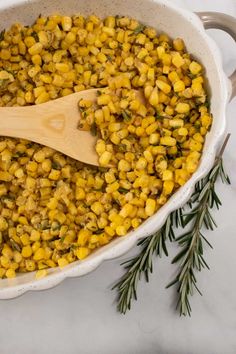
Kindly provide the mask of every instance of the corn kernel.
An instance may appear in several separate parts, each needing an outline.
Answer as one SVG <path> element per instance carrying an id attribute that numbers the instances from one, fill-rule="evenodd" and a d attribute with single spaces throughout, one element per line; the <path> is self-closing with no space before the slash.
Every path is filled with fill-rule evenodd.
<path id="1" fill-rule="evenodd" d="M 64 258 L 59 258 L 58 260 L 58 264 L 61 269 L 65 267 L 65 266 L 69 264 L 69 262 Z"/>
<path id="2" fill-rule="evenodd" d="M 50 199 L 48 203 L 47 202 L 47 207 L 50 209 L 56 209 L 58 204 L 58 200 L 54 197 L 50 198 Z"/>
<path id="3" fill-rule="evenodd" d="M 173 172 L 170 170 L 165 170 L 164 172 L 163 170 L 162 180 L 165 181 L 173 180 Z"/>
<path id="4" fill-rule="evenodd" d="M 77 252 L 75 252 L 78 259 L 81 260 L 82 260 L 88 256 L 90 252 L 89 248 L 85 247 L 80 247 L 75 251 Z"/>
<path id="5" fill-rule="evenodd" d="M 7 278 L 14 278 L 16 276 L 15 272 L 16 271 L 12 269 L 8 269 L 5 274 Z"/>
<path id="6" fill-rule="evenodd" d="M 183 136 L 187 136 L 188 134 L 188 129 L 183 127 L 182 127 L 178 129 L 178 135 Z"/>
<path id="7" fill-rule="evenodd" d="M 171 86 L 165 82 L 160 80 L 156 80 L 156 84 L 158 88 L 166 94 L 169 94 L 171 90 Z"/>
<path id="8" fill-rule="evenodd" d="M 127 232 L 125 227 L 120 225 L 121 226 L 117 226 L 115 232 L 116 230 L 116 234 L 119 236 L 124 236 Z"/>
<path id="9" fill-rule="evenodd" d="M 121 171 L 127 172 L 130 171 L 131 167 L 130 163 L 127 161 L 123 159 L 121 159 L 118 164 L 118 170 Z"/>
<path id="10" fill-rule="evenodd" d="M 61 22 L 62 27 L 64 31 L 68 31 L 67 32 L 71 30 L 72 24 L 72 18 L 68 16 L 63 16 Z"/>
<path id="11" fill-rule="evenodd" d="M 46 276 L 47 276 L 48 273 L 46 269 L 40 269 L 42 270 L 38 270 L 36 273 L 35 278 L 38 280 L 44 278 Z"/>
<path id="12" fill-rule="evenodd" d="M 144 157 L 140 157 L 136 164 L 136 169 L 141 170 L 145 169 L 147 165 L 147 161 Z"/>
<path id="13" fill-rule="evenodd" d="M 25 262 L 25 266 L 26 270 L 31 272 L 35 270 L 36 269 L 36 265 L 34 261 L 29 259 L 26 259 Z"/>
<path id="14" fill-rule="evenodd" d="M 166 195 L 168 195 L 172 193 L 174 186 L 174 182 L 171 180 L 166 180 L 165 182 L 164 180 L 163 187 L 163 193 Z"/>
<path id="15" fill-rule="evenodd" d="M 22 255 L 24 258 L 28 258 L 31 257 L 32 253 L 32 249 L 31 246 L 27 245 L 29 246 L 24 246 L 22 249 Z"/>
<path id="16" fill-rule="evenodd" d="M 146 131 L 147 135 L 151 135 L 156 132 L 159 126 L 159 123 L 157 122 L 155 122 L 151 124 L 146 128 Z"/>
<path id="17" fill-rule="evenodd" d="M 79 246 L 85 246 L 91 235 L 91 231 L 90 231 L 86 229 L 83 229 L 79 231 L 78 235 L 78 239 L 77 241 Z"/>
<path id="18" fill-rule="evenodd" d="M 36 230 L 32 230 L 31 232 L 30 239 L 32 241 L 39 241 L 40 239 L 40 232 Z"/>
<path id="19" fill-rule="evenodd" d="M 13 177 L 12 176 L 11 174 L 6 171 L 0 171 L 0 181 L 9 182 L 11 181 Z"/>
<path id="20" fill-rule="evenodd" d="M 185 83 L 181 80 L 179 80 L 175 82 L 173 87 L 175 92 L 181 92 L 185 90 Z"/>
<path id="21" fill-rule="evenodd" d="M 183 64 L 184 66 L 184 60 L 180 54 L 179 53 L 175 53 L 172 58 L 172 62 L 174 66 L 177 66 L 175 67 L 180 68 Z"/>
<path id="22" fill-rule="evenodd" d="M 37 261 L 41 260 L 45 258 L 45 250 L 42 248 L 38 248 L 35 252 L 33 258 L 36 262 Z"/>
<path id="23" fill-rule="evenodd" d="M 153 88 L 153 89 L 149 97 L 149 102 L 153 107 L 154 105 L 154 107 L 158 105 L 159 101 L 159 99 L 157 87 Z"/>
<path id="24" fill-rule="evenodd" d="M 58 170 L 56 170 L 52 169 L 48 177 L 50 179 L 54 181 L 57 181 L 59 179 L 61 172 Z"/>
<path id="25" fill-rule="evenodd" d="M 145 211 L 147 215 L 148 216 L 152 216 L 155 212 L 156 205 L 156 201 L 154 199 L 148 198 L 146 201 Z"/>
<path id="26" fill-rule="evenodd" d="M 103 205 L 99 202 L 97 201 L 98 202 L 94 202 L 91 206 L 91 210 L 97 215 L 99 215 L 103 213 L 104 209 Z"/>
<path id="27" fill-rule="evenodd" d="M 112 157 L 112 153 L 107 151 L 106 151 L 102 153 L 99 159 L 99 164 L 102 166 L 108 166 L 109 163 Z"/>
<path id="28" fill-rule="evenodd" d="M 164 137 L 161 137 L 160 139 L 160 143 L 161 145 L 170 146 L 175 146 L 176 144 L 176 139 L 168 136 Z"/>
<path id="29" fill-rule="evenodd" d="M 124 205 L 121 210 L 119 214 L 121 216 L 124 218 L 128 217 L 132 213 L 133 207 L 132 205 L 127 203 L 127 204 Z"/>
<path id="30" fill-rule="evenodd" d="M 42 50 L 43 47 L 41 43 L 39 42 L 37 43 L 36 43 L 32 46 L 30 47 L 28 51 L 29 51 L 29 54 L 33 56 L 34 55 L 39 54 Z"/>
<path id="31" fill-rule="evenodd" d="M 190 111 L 190 107 L 188 103 L 178 103 L 176 106 L 175 110 L 177 111 L 175 112 L 182 113 L 188 113 Z"/>
<path id="32" fill-rule="evenodd" d="M 192 74 L 195 75 L 199 74 L 202 69 L 201 65 L 198 63 L 194 61 L 193 60 L 189 66 L 189 69 Z"/>
<path id="33" fill-rule="evenodd" d="M 175 38 L 177 39 L 173 40 L 173 46 L 175 50 L 180 51 L 184 50 L 184 41 L 180 38 Z"/>

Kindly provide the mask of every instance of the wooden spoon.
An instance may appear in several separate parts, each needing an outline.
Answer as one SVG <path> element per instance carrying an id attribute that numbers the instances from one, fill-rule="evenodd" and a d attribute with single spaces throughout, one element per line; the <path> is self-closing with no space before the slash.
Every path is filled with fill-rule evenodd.
<path id="1" fill-rule="evenodd" d="M 0 136 L 4 136 L 22 138 L 39 143 L 43 145 L 48 146 L 82 162 L 94 165 L 98 165 L 98 157 L 95 148 L 95 138 L 90 132 L 78 130 L 78 124 L 80 117 L 80 113 L 78 109 L 78 103 L 81 98 L 87 99 L 95 101 L 97 96 L 97 89 L 89 89 L 91 90 L 82 91 L 51 101 L 38 105 L 22 107 L 0 107 Z"/>

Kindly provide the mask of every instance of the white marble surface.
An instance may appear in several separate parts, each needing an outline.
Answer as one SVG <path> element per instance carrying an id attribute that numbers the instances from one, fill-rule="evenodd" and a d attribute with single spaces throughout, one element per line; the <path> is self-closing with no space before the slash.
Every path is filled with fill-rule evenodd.
<path id="1" fill-rule="evenodd" d="M 208 233 L 208 237 L 215 249 L 206 249 L 206 256 L 211 269 L 198 275 L 198 283 L 203 292 L 203 297 L 196 295 L 192 300 L 193 313 L 191 318 L 180 318 L 174 309 L 174 289 L 164 290 L 165 286 L 173 276 L 174 269 L 169 263 L 175 251 L 174 248 L 168 258 L 155 262 L 155 270 L 149 284 L 141 283 L 138 292 L 139 300 L 125 317 L 116 312 L 114 300 L 115 295 L 110 289 L 113 282 L 122 274 L 121 261 L 134 254 L 134 250 L 124 257 L 105 263 L 94 272 L 82 278 L 67 280 L 56 288 L 43 292 L 29 293 L 17 299 L 0 302 L 0 354 L 152 354 L 236 354 L 236 284 L 235 280 L 236 266 L 236 233 L 235 229 L 236 201 L 236 113 L 236 99 L 228 106 L 228 129 L 232 135 L 225 156 L 225 166 L 230 175 L 232 183 L 230 187 L 219 185 L 218 189 L 223 200 L 223 208 L 215 214 L 219 227 L 214 233 Z M 236 16 L 236 0 L 171 0 L 195 11 L 211 10 L 220 11 Z M 236 59 L 236 47 L 229 37 L 218 31 L 209 31 L 210 35 L 215 39 L 222 50 L 225 68 L 228 74 L 232 73 Z"/>

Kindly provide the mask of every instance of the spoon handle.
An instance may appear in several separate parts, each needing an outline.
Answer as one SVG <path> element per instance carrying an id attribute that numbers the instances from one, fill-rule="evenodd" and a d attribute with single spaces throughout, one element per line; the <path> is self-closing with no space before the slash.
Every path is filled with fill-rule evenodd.
<path id="1" fill-rule="evenodd" d="M 3 136 L 22 138 L 29 139 L 33 140 L 35 133 L 35 131 L 37 135 L 41 133 L 37 133 L 38 130 L 41 130 L 41 123 L 38 116 L 32 113 L 30 107 L 25 108 L 19 107 L 0 107 L 0 135 Z"/>

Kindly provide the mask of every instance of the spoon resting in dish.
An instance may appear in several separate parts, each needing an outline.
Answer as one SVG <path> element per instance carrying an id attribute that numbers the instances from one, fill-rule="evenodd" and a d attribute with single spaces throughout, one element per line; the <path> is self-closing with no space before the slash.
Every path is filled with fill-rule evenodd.
<path id="1" fill-rule="evenodd" d="M 83 131 L 78 129 L 78 124 L 81 114 L 78 108 L 78 102 L 83 99 L 95 101 L 97 97 L 97 89 L 92 89 L 81 91 L 58 99 L 37 105 L 21 107 L 0 107 L 0 135 L 5 136 L 25 139 L 48 146 L 82 162 L 93 165 L 98 165 L 98 157 L 95 148 L 95 138 L 89 131 Z"/>

